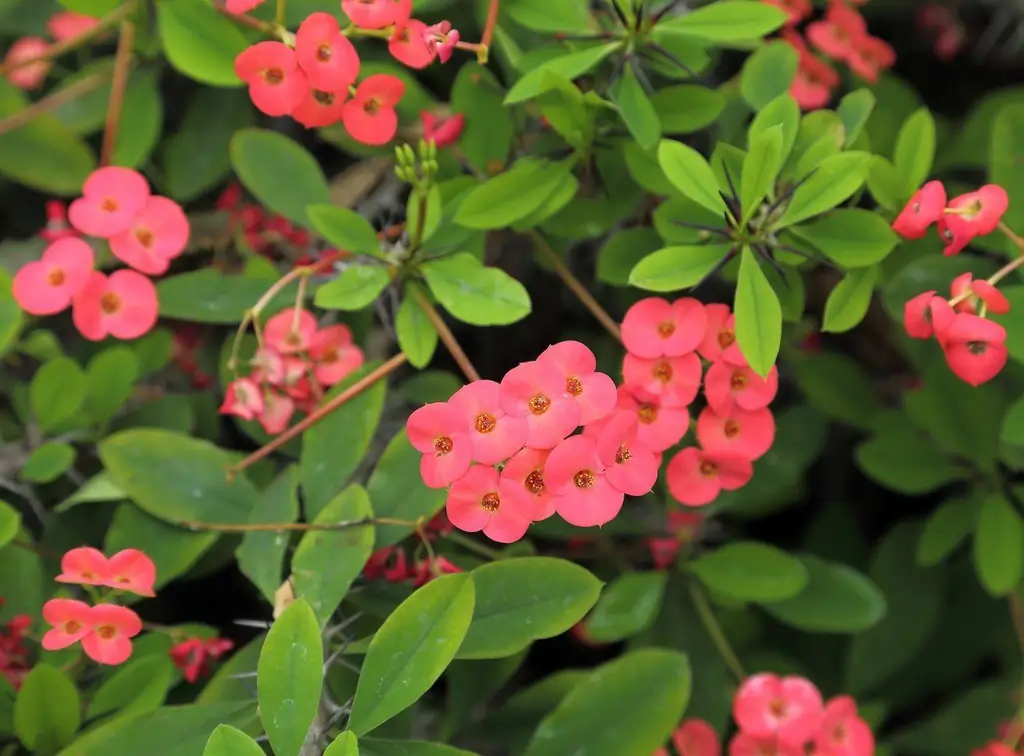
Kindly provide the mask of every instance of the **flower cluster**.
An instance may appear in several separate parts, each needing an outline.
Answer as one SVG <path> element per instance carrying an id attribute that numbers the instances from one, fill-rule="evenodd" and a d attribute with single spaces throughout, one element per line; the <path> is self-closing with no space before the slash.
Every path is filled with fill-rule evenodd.
<path id="1" fill-rule="evenodd" d="M 200 678 L 210 675 L 212 662 L 234 648 L 234 644 L 231 640 L 219 637 L 207 639 L 192 637 L 178 643 L 171 648 L 169 654 L 173 664 L 183 672 L 185 680 L 190 683 L 196 683 Z"/>
<path id="2" fill-rule="evenodd" d="M 248 85 L 253 104 L 266 115 L 291 117 L 308 128 L 331 126 L 340 122 L 352 138 L 364 144 L 378 146 L 388 143 L 397 132 L 398 118 L 395 108 L 405 92 L 405 84 L 399 77 L 383 74 L 369 75 L 356 84 L 360 71 L 360 58 L 348 36 L 363 35 L 387 38 L 390 55 L 413 69 L 424 69 L 437 58 L 446 63 L 459 40 L 459 34 L 447 21 L 431 26 L 412 18 L 412 0 L 342 0 L 341 5 L 352 24 L 343 30 L 334 16 L 325 12 L 313 12 L 302 23 L 294 35 L 283 31 L 281 40 L 258 42 L 237 56 L 235 63 L 236 74 Z M 261 0 L 237 0 L 226 7 L 233 12 L 244 12 L 260 4 Z"/>
<path id="3" fill-rule="evenodd" d="M 966 30 L 953 8 L 935 3 L 924 5 L 919 9 L 916 21 L 917 27 L 931 37 L 934 54 L 941 60 L 951 60 L 956 57 L 963 48 L 967 40 Z"/>
<path id="4" fill-rule="evenodd" d="M 627 351 L 623 365 L 624 386 L 619 390 L 637 401 L 637 415 L 646 434 L 640 437 L 661 453 L 681 441 L 689 428 L 689 405 L 694 402 L 702 386 L 707 406 L 697 417 L 696 434 L 700 447 L 687 447 L 675 454 L 667 466 L 666 479 L 671 496 L 686 506 L 702 506 L 714 500 L 722 490 L 735 490 L 746 484 L 753 475 L 752 462 L 768 451 L 775 438 L 775 421 L 768 407 L 778 391 L 778 372 L 774 366 L 764 379 L 752 370 L 737 345 L 732 310 L 725 304 L 705 304 L 688 297 L 671 302 L 658 298 L 648 298 L 635 303 L 622 322 L 622 338 Z"/>
<path id="5" fill-rule="evenodd" d="M 54 579 L 62 583 L 83 585 L 91 596 L 95 596 L 95 588 L 109 588 L 109 593 L 93 605 L 80 600 L 57 598 L 47 601 L 42 608 L 42 616 L 51 626 L 41 640 L 42 648 L 51 651 L 64 649 L 80 641 L 86 655 L 100 664 L 117 665 L 127 660 L 132 652 L 131 639 L 142 631 L 142 622 L 138 615 L 127 607 L 108 602 L 120 592 L 125 591 L 148 597 L 154 596 L 155 564 L 143 552 L 133 549 L 122 550 L 109 558 L 94 548 L 82 547 L 69 550 L 61 560 L 61 573 Z"/>
<path id="6" fill-rule="evenodd" d="M 351 331 L 343 323 L 320 328 L 314 314 L 302 308 L 288 308 L 269 318 L 262 331 L 258 332 L 260 345 L 251 361 L 252 369 L 247 377 L 237 378 L 229 384 L 220 412 L 249 420 L 258 420 L 267 433 L 276 434 L 283 431 L 296 411 L 309 412 L 323 395 L 323 389 L 338 383 L 364 363 L 364 353 L 353 343 Z"/>
<path id="7" fill-rule="evenodd" d="M 6 76 L 10 83 L 22 90 L 32 90 L 38 88 L 44 81 L 52 65 L 51 61 L 46 57 L 50 50 L 50 43 L 44 38 L 37 36 L 26 36 L 18 39 L 9 48 L 4 59 L 4 65 L 12 67 Z M 47 30 L 55 41 L 59 42 L 74 38 L 90 31 L 99 23 L 97 19 L 70 11 L 62 11 L 53 15 L 47 22 Z"/>
<path id="8" fill-rule="evenodd" d="M 790 93 L 803 109 L 810 110 L 825 107 L 829 101 L 833 91 L 840 83 L 840 76 L 833 66 L 813 53 L 804 38 L 820 52 L 832 61 L 845 63 L 854 74 L 871 83 L 877 83 L 880 72 L 891 67 L 895 61 L 895 52 L 886 42 L 869 34 L 865 20 L 853 4 L 862 5 L 867 0 L 830 0 L 824 18 L 807 24 L 802 37 L 796 27 L 813 12 L 812 0 L 762 0 L 781 9 L 788 14 L 787 25 L 780 37 L 790 44 L 798 53 L 798 68 Z"/>
<path id="9" fill-rule="evenodd" d="M 442 556 L 436 556 L 432 558 L 422 558 L 410 564 L 405 550 L 398 545 L 381 549 L 373 553 L 364 567 L 363 574 L 369 580 L 383 579 L 391 583 L 402 583 L 411 580 L 413 587 L 420 587 L 439 575 L 459 573 L 461 569 Z"/>
<path id="10" fill-rule="evenodd" d="M 22 614 L 13 617 L 0 627 L 0 675 L 8 681 L 15 689 L 19 688 L 24 677 L 28 672 L 30 668 L 27 649 L 24 644 L 25 635 L 32 622 L 31 616 Z M 5 600 L 0 596 L 0 607 Z"/>
<path id="11" fill-rule="evenodd" d="M 1002 326 L 988 319 L 987 314 L 1006 314 L 1010 308 L 1009 300 L 997 288 L 998 274 L 987 280 L 974 280 L 968 272 L 951 282 L 951 299 L 945 299 L 932 290 L 916 295 L 905 304 L 904 325 L 909 336 L 919 339 L 937 338 L 952 372 L 974 387 L 992 379 L 1000 372 L 1007 360 L 1006 331 Z M 946 246 L 945 255 L 956 255 L 976 237 L 990 233 L 997 229 L 1008 206 L 1006 191 L 995 185 L 987 185 L 974 192 L 961 195 L 947 202 L 945 189 L 940 181 L 931 181 L 917 191 L 893 223 L 893 227 L 904 239 L 922 238 L 933 223 Z"/>
<path id="12" fill-rule="evenodd" d="M 23 310 L 34 315 L 52 315 L 71 307 L 73 322 L 83 337 L 97 342 L 108 336 L 128 340 L 140 337 L 153 328 L 158 318 L 158 304 L 155 286 L 146 275 L 161 275 L 167 271 L 172 260 L 184 251 L 190 235 L 189 222 L 182 208 L 171 199 L 152 194 L 145 178 L 135 170 L 119 167 L 104 167 L 93 172 L 84 183 L 83 196 L 72 202 L 68 210 L 68 219 L 75 232 L 106 240 L 112 254 L 131 268 L 118 270 L 108 276 L 94 268 L 94 251 L 86 241 L 63 230 L 54 232 L 58 237 L 44 250 L 41 260 L 27 263 L 15 274 L 12 293 Z"/>

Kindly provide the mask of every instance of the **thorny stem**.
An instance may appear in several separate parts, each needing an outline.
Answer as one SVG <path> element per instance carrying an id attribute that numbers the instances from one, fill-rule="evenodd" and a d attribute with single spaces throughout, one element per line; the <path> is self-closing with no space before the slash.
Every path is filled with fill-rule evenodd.
<path id="1" fill-rule="evenodd" d="M 14 131 L 26 125 L 40 115 L 54 110 L 101 86 L 108 78 L 106 74 L 97 73 L 86 77 L 64 89 L 58 91 L 1 120 L 0 121 L 0 135 Z"/>
<path id="2" fill-rule="evenodd" d="M 115 148 L 123 109 L 123 104 L 131 66 L 135 33 L 135 26 L 131 20 L 125 19 L 122 23 L 116 52 L 111 92 L 107 110 L 105 126 L 99 164 L 103 166 L 109 164 Z"/>
<path id="3" fill-rule="evenodd" d="M 245 469 L 271 454 L 316 424 L 339 407 L 407 362 L 405 353 L 399 353 L 314 411 L 295 425 L 287 429 L 268 443 L 239 462 L 227 469 L 229 479 L 235 474 Z"/>
<path id="4" fill-rule="evenodd" d="M 421 291 L 414 287 L 409 289 L 411 295 L 427 317 L 437 332 L 441 340 L 463 373 L 470 382 L 479 381 L 481 377 L 456 339 L 454 335 L 436 309 Z"/>
<path id="5" fill-rule="evenodd" d="M 557 274 L 580 301 L 609 333 L 621 343 L 622 338 L 620 329 L 618 325 L 576 277 L 547 242 L 542 235 L 532 229 L 528 233 L 537 248 L 554 269 Z"/>
<path id="6" fill-rule="evenodd" d="M 745 678 L 746 674 L 740 661 L 725 635 L 701 589 L 692 579 L 689 584 L 689 591 L 700 621 L 726 665 L 741 682 Z"/>
<path id="7" fill-rule="evenodd" d="M 355 520 L 346 520 L 333 523 L 248 523 L 240 524 L 207 522 L 187 520 L 176 521 L 175 524 L 179 527 L 195 531 L 224 532 L 274 532 L 297 531 L 301 532 L 312 531 L 336 531 L 371 525 L 387 525 L 413 527 L 418 527 L 419 521 L 391 518 L 379 518 L 372 517 Z"/>

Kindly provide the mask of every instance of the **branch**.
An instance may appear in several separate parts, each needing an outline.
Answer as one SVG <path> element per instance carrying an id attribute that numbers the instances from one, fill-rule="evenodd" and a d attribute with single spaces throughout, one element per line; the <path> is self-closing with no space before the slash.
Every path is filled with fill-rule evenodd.
<path id="1" fill-rule="evenodd" d="M 46 97 L 7 117 L 0 120 L 0 135 L 14 131 L 26 125 L 40 115 L 54 110 L 68 103 L 101 86 L 107 79 L 107 74 L 97 73 L 84 78 L 77 82 Z"/>
<path id="2" fill-rule="evenodd" d="M 110 163 L 115 149 L 123 108 L 124 99 L 131 68 L 135 35 L 135 27 L 131 20 L 125 19 L 122 23 L 116 52 L 112 86 L 107 112 L 99 165 L 104 166 Z"/>
<path id="3" fill-rule="evenodd" d="M 409 291 L 415 301 L 423 311 L 437 332 L 441 340 L 463 373 L 470 382 L 479 381 L 481 377 L 447 325 L 444 320 L 426 296 L 417 287 L 410 287 Z"/>
<path id="4" fill-rule="evenodd" d="M 241 533 L 249 532 L 324 531 L 336 531 L 371 525 L 389 525 L 413 527 L 418 526 L 418 521 L 393 518 L 381 518 L 369 517 L 356 520 L 346 520 L 333 523 L 248 523 L 242 524 L 220 523 L 186 520 L 175 521 L 174 524 L 182 528 L 194 531 Z"/>

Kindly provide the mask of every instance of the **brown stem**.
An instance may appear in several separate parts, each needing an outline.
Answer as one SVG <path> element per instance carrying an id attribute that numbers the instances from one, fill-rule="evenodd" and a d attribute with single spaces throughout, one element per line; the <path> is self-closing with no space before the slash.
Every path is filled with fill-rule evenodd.
<path id="1" fill-rule="evenodd" d="M 500 4 L 499 0 L 490 0 L 488 11 L 482 35 L 480 45 L 486 50 L 490 47 L 498 17 Z M 486 52 L 485 53 L 485 62 L 486 60 Z"/>
<path id="2" fill-rule="evenodd" d="M 405 353 L 399 353 L 314 411 L 295 425 L 289 428 L 268 443 L 228 469 L 229 478 L 236 473 L 245 469 L 271 454 L 316 424 L 339 407 L 407 362 Z"/>
<path id="3" fill-rule="evenodd" d="M 110 164 L 115 149 L 123 108 L 124 99 L 131 68 L 135 31 L 134 23 L 126 18 L 122 23 L 115 58 L 112 88 L 107 110 L 106 119 L 99 164 L 103 166 Z"/>
<path id="4" fill-rule="evenodd" d="M 329 531 L 344 530 L 369 525 L 388 525 L 416 527 L 419 521 L 394 518 L 377 518 L 371 517 L 357 520 L 348 520 L 331 523 L 249 523 L 245 524 L 217 523 L 187 520 L 175 521 L 176 525 L 182 528 L 197 531 L 222 532 L 240 532 Z"/>
<path id="5" fill-rule="evenodd" d="M 457 341 L 454 335 L 436 309 L 425 295 L 416 288 L 412 286 L 409 291 L 437 332 L 440 338 L 463 373 L 470 382 L 477 381 L 482 378 Z"/>
<path id="6" fill-rule="evenodd" d="M 5 118 L 0 119 L 0 135 L 16 130 L 26 125 L 40 115 L 54 110 L 101 86 L 108 78 L 106 74 L 98 73 L 89 76 L 30 105 Z"/>
<path id="7" fill-rule="evenodd" d="M 531 230 L 528 234 L 540 252 L 552 266 L 557 274 L 580 301 L 609 333 L 621 343 L 622 339 L 619 326 L 596 300 L 587 289 L 575 276 L 558 255 L 538 232 Z"/>
<path id="8" fill-rule="evenodd" d="M 213 4 L 216 10 L 239 24 L 265 33 L 274 34 L 276 33 L 275 25 L 263 21 L 244 13 L 238 14 L 228 11 L 224 3 L 219 0 L 214 0 Z"/>

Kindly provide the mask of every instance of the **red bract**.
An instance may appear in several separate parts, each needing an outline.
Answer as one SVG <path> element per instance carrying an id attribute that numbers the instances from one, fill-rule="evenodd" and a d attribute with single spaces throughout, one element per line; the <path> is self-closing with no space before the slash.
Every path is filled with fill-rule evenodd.
<path id="1" fill-rule="evenodd" d="M 948 202 L 945 215 L 939 225 L 940 236 L 947 245 L 943 253 L 948 256 L 956 254 L 964 248 L 973 238 L 993 232 L 998 226 L 1008 206 L 1008 195 L 1001 186 L 989 184 L 982 187 L 976 191 L 957 196 Z"/>
<path id="2" fill-rule="evenodd" d="M 608 482 L 617 490 L 631 496 L 640 496 L 650 492 L 658 477 L 659 459 L 652 450 L 638 439 L 638 420 L 635 414 L 620 409 L 602 428 L 596 439 L 596 448 L 599 460 L 604 467 Z"/>
<path id="3" fill-rule="evenodd" d="M 704 719 L 687 719 L 672 735 L 671 740 L 679 756 L 721 756 L 721 744 L 717 732 Z M 663 753 L 668 755 L 664 748 L 655 754 Z"/>
<path id="4" fill-rule="evenodd" d="M 434 114 L 428 111 L 421 111 L 420 116 L 423 132 L 423 138 L 427 141 L 433 141 L 436 147 L 440 149 L 456 143 L 461 135 L 464 127 L 465 119 L 464 114 L 455 114 L 439 120 Z"/>
<path id="5" fill-rule="evenodd" d="M 869 727 L 858 715 L 856 704 L 852 697 L 843 695 L 833 698 L 825 705 L 821 728 L 814 740 L 818 752 L 832 756 L 873 756 L 875 752 L 875 738 Z"/>
<path id="6" fill-rule="evenodd" d="M 240 378 L 229 383 L 226 390 L 224 401 L 219 409 L 220 413 L 233 415 L 251 421 L 263 413 L 264 409 L 263 395 L 255 381 L 248 378 Z"/>
<path id="7" fill-rule="evenodd" d="M 930 181 L 923 186 L 913 195 L 899 215 L 893 222 L 892 227 L 901 237 L 908 239 L 916 239 L 924 237 L 929 227 L 943 218 L 947 198 L 944 186 L 941 181 Z"/>
<path id="8" fill-rule="evenodd" d="M 904 323 L 906 331 L 911 338 L 922 339 L 927 339 L 937 332 L 944 330 L 953 319 L 954 313 L 947 300 L 936 295 L 935 291 L 928 291 L 916 296 L 907 302 L 904 309 Z"/>
<path id="9" fill-rule="evenodd" d="M 295 59 L 306 75 L 310 86 L 314 89 L 332 93 L 346 93 L 355 82 L 360 68 L 360 60 L 354 46 L 341 32 L 337 19 L 329 13 L 315 12 L 308 16 L 297 29 L 295 40 Z"/>
<path id="10" fill-rule="evenodd" d="M 552 450 L 545 464 L 543 477 L 546 483 L 558 497 L 556 504 L 558 514 L 569 523 L 581 527 L 600 526 L 612 520 L 621 509 L 624 499 L 623 493 L 612 486 L 605 475 L 605 467 L 599 459 L 596 440 L 587 436 L 575 436 L 563 441 Z"/>
<path id="11" fill-rule="evenodd" d="M 744 732 L 738 732 L 729 743 L 729 756 L 807 756 L 803 748 L 782 743 L 776 737 L 756 737 Z"/>
<path id="12" fill-rule="evenodd" d="M 47 22 L 46 28 L 55 41 L 61 42 L 81 35 L 93 29 L 99 23 L 98 19 L 87 16 L 71 11 L 56 12 Z"/>
<path id="13" fill-rule="evenodd" d="M 444 488 L 467 473 L 473 454 L 473 442 L 468 418 L 459 410 L 449 404 L 440 402 L 425 405 L 412 413 L 407 422 L 407 432 L 411 445 L 422 453 L 420 469 L 425 484 L 432 488 Z"/>
<path id="14" fill-rule="evenodd" d="M 735 406 L 743 410 L 756 410 L 767 406 L 775 397 L 778 387 L 778 368 L 772 367 L 766 378 L 762 378 L 750 368 L 730 365 L 723 361 L 712 364 L 707 371 L 705 378 L 705 396 L 709 405 L 719 414 L 729 414 Z"/>
<path id="15" fill-rule="evenodd" d="M 268 319 L 263 332 L 264 342 L 284 356 L 308 350 L 317 331 L 317 321 L 312 313 L 304 309 L 287 308 Z"/>
<path id="16" fill-rule="evenodd" d="M 831 98 L 832 91 L 840 82 L 838 74 L 834 69 L 811 52 L 798 32 L 787 27 L 781 34 L 781 38 L 791 45 L 798 53 L 798 68 L 789 92 L 803 110 L 811 110 L 825 107 Z"/>
<path id="17" fill-rule="evenodd" d="M 443 556 L 437 556 L 432 561 L 428 559 L 424 559 L 418 562 L 412 569 L 413 587 L 417 588 L 424 585 L 440 575 L 449 574 L 455 574 L 464 571 Z"/>
<path id="18" fill-rule="evenodd" d="M 144 206 L 135 217 L 130 227 L 121 233 L 113 236 L 109 240 L 111 252 L 119 259 L 139 271 L 151 275 L 161 275 L 167 271 L 171 261 L 182 253 L 187 245 L 190 233 L 189 221 L 181 207 L 168 197 L 150 196 Z"/>
<path id="19" fill-rule="evenodd" d="M 970 756 L 1018 756 L 1018 752 L 1004 743 L 997 741 L 991 741 L 981 748 L 972 751 Z"/>
<path id="20" fill-rule="evenodd" d="M 396 24 L 410 17 L 412 10 L 412 0 L 341 0 L 342 10 L 354 25 L 366 29 L 382 29 Z"/>
<path id="21" fill-rule="evenodd" d="M 111 604 L 100 604 L 90 608 L 87 620 L 91 626 L 91 632 L 81 638 L 82 647 L 87 656 L 99 663 L 109 665 L 120 665 L 131 656 L 132 650 L 131 638 L 139 634 L 142 629 L 141 618 L 133 611 L 125 607 Z"/>
<path id="22" fill-rule="evenodd" d="M 338 93 L 310 89 L 298 105 L 291 113 L 291 117 L 299 123 L 308 128 L 319 128 L 333 125 L 341 120 L 347 95 L 343 91 Z"/>
<path id="23" fill-rule="evenodd" d="M 761 0 L 766 4 L 774 6 L 786 13 L 788 18 L 786 22 L 787 26 L 793 26 L 800 23 L 803 19 L 810 15 L 813 10 L 811 0 Z"/>
<path id="24" fill-rule="evenodd" d="M 394 108 L 404 95 L 405 85 L 401 79 L 387 74 L 376 74 L 368 77 L 359 84 L 353 97 L 345 103 L 343 110 L 343 124 L 352 138 L 367 145 L 376 146 L 385 144 L 393 138 L 397 130 L 398 118 Z"/>
<path id="25" fill-rule="evenodd" d="M 640 358 L 628 353 L 624 357 L 622 372 L 624 381 L 628 385 L 637 386 L 657 397 L 662 405 L 668 407 L 685 407 L 692 403 L 699 392 L 703 370 L 701 361 L 696 352 L 681 357 L 649 359 Z"/>
<path id="26" fill-rule="evenodd" d="M 771 447 L 774 441 L 776 425 L 772 414 L 767 407 L 757 410 L 745 411 L 735 407 L 730 413 L 720 414 L 708 406 L 698 417 L 696 427 L 697 438 L 702 448 L 711 453 L 733 453 L 751 460 L 756 460 L 765 454 Z"/>
<path id="27" fill-rule="evenodd" d="M 511 482 L 522 487 L 533 499 L 532 512 L 534 521 L 546 519 L 555 513 L 557 506 L 557 498 L 546 485 L 544 477 L 544 466 L 551 451 L 524 448 L 508 460 L 501 473 L 502 480 Z"/>
<path id="28" fill-rule="evenodd" d="M 858 12 L 842 3 L 832 3 L 826 13 L 824 20 L 808 24 L 806 31 L 807 39 L 824 54 L 839 60 L 849 60 L 855 53 L 855 45 L 867 35 L 866 25 L 863 18 Z"/>
<path id="29" fill-rule="evenodd" d="M 226 9 L 231 13 L 237 14 L 249 12 L 262 4 L 265 0 L 226 0 L 225 5 Z"/>
<path id="30" fill-rule="evenodd" d="M 449 519 L 455 527 L 467 532 L 481 532 L 491 540 L 501 543 L 511 543 L 523 538 L 533 518 L 533 499 L 522 486 L 516 485 L 513 481 L 501 478 L 497 470 L 490 466 L 474 465 L 462 476 L 452 484 L 448 494 L 445 510 Z"/>
<path id="31" fill-rule="evenodd" d="M 397 583 L 406 580 L 410 575 L 405 552 L 401 548 L 392 546 L 377 551 L 372 554 L 363 569 L 363 573 L 368 579 L 373 580 L 383 578 L 389 582 Z"/>
<path id="32" fill-rule="evenodd" d="M 686 433 L 689 427 L 690 415 L 685 407 L 671 408 L 663 406 L 657 397 L 637 387 L 624 386 L 619 388 L 617 406 L 621 409 L 625 409 L 636 414 L 638 421 L 638 439 L 654 451 L 661 452 L 678 443 Z"/>
<path id="33" fill-rule="evenodd" d="M 81 640 L 92 631 L 91 606 L 83 601 L 57 598 L 47 601 L 42 608 L 43 619 L 52 627 L 42 636 L 41 645 L 45 650 L 52 651 L 66 648 Z"/>
<path id="34" fill-rule="evenodd" d="M 648 359 L 663 357 L 678 357 L 694 351 L 703 340 L 707 324 L 707 317 L 704 306 L 696 299 L 684 298 L 671 303 L 663 299 L 651 297 L 639 301 L 628 310 L 622 322 L 622 340 L 627 351 L 635 356 Z"/>
<path id="35" fill-rule="evenodd" d="M 442 64 L 448 62 L 460 38 L 460 32 L 456 29 L 452 29 L 449 21 L 443 21 L 425 28 L 422 32 L 422 37 L 432 55 L 435 51 Z"/>
<path id="36" fill-rule="evenodd" d="M 437 46 L 428 46 L 424 36 L 428 26 L 417 19 L 407 19 L 396 24 L 388 43 L 388 49 L 392 56 L 404 64 L 415 69 L 422 69 L 431 64 L 437 55 Z"/>
<path id="37" fill-rule="evenodd" d="M 151 597 L 155 596 L 154 586 L 156 578 L 156 569 L 152 560 L 142 551 L 135 549 L 125 549 L 116 553 L 109 558 L 105 586 L 134 593 L 146 597 Z"/>
<path id="38" fill-rule="evenodd" d="M 1005 314 L 1009 312 L 1010 308 L 1010 303 L 1006 296 L 993 285 L 986 280 L 975 280 L 970 283 L 970 287 L 972 291 L 985 305 L 990 313 L 997 314 Z"/>
<path id="39" fill-rule="evenodd" d="M 310 88 L 307 76 L 299 66 L 294 50 L 281 42 L 273 41 L 264 41 L 255 44 L 238 55 L 235 60 L 235 72 L 241 80 L 248 84 L 250 96 L 257 109 L 270 116 L 286 116 L 298 107 Z"/>
<path id="40" fill-rule="evenodd" d="M 35 315 L 51 315 L 66 309 L 85 285 L 92 272 L 94 259 L 92 249 L 81 239 L 66 238 L 56 241 L 47 247 L 39 261 L 29 262 L 19 269 L 12 282 L 12 293 L 19 306 L 28 313 Z"/>
<path id="41" fill-rule="evenodd" d="M 750 676 L 742 682 L 733 702 L 733 716 L 741 731 L 756 738 L 778 737 L 780 743 L 790 746 L 801 746 L 816 736 L 823 722 L 824 708 L 821 695 L 813 683 L 801 677 L 795 676 L 780 677 L 769 672 Z"/>
<path id="42" fill-rule="evenodd" d="M 487 465 L 496 464 L 510 457 L 523 448 L 528 436 L 529 428 L 527 418 L 510 416 L 501 408 L 499 383 L 487 380 L 478 380 L 465 385 L 452 396 L 448 403 L 466 418 L 471 429 L 474 461 Z"/>
<path id="43" fill-rule="evenodd" d="M 186 680 L 190 683 L 194 683 L 210 673 L 211 663 L 233 648 L 234 644 L 231 640 L 223 638 L 202 639 L 194 636 L 171 647 L 169 654 L 174 665 L 182 671 Z"/>
<path id="44" fill-rule="evenodd" d="M 363 351 L 353 343 L 350 329 L 345 324 L 336 324 L 325 328 L 315 333 L 309 343 L 309 357 L 315 363 L 314 374 L 318 382 L 323 386 L 333 386 L 361 367 L 365 359 Z"/>
<path id="45" fill-rule="evenodd" d="M 979 316 L 960 312 L 938 336 L 950 368 L 956 375 L 969 384 L 977 386 L 995 377 L 1005 365 L 1008 353 L 1005 345 L 1006 331 L 1002 326 Z"/>
<path id="46" fill-rule="evenodd" d="M 151 330 L 156 324 L 158 317 L 158 305 L 156 289 L 150 279 L 133 270 L 117 270 L 108 277 L 99 272 L 93 272 L 73 302 L 72 315 L 75 326 L 86 339 L 98 341 L 109 335 L 119 339 L 128 340 L 138 338 Z"/>
<path id="47" fill-rule="evenodd" d="M 609 414 L 616 405 L 616 385 L 609 376 L 596 371 L 596 359 L 591 350 L 578 341 L 565 341 L 550 346 L 538 356 L 537 363 L 558 373 L 564 381 L 564 392 L 572 397 L 579 409 L 579 424 L 586 424 Z"/>
<path id="48" fill-rule="evenodd" d="M 70 222 L 75 228 L 87 235 L 108 239 L 129 229 L 150 198 L 149 184 L 142 175 L 131 169 L 119 167 L 106 167 L 95 170 L 83 184 L 83 196 L 71 203 L 68 213 Z"/>
<path id="49" fill-rule="evenodd" d="M 734 453 L 719 453 L 704 452 L 694 447 L 688 447 L 677 453 L 670 462 L 666 470 L 666 480 L 670 494 L 679 502 L 688 506 L 702 506 L 713 501 L 722 490 L 736 490 L 746 484 L 754 474 L 751 461 Z"/>
<path id="50" fill-rule="evenodd" d="M 847 59 L 847 63 L 853 73 L 873 84 L 877 83 L 880 72 L 892 67 L 897 57 L 892 47 L 883 40 L 869 35 L 865 35 L 854 40 L 852 52 Z"/>
<path id="51" fill-rule="evenodd" d="M 82 547 L 69 550 L 61 558 L 61 573 L 54 578 L 57 582 L 101 586 L 106 584 L 108 573 L 108 560 L 102 552 L 94 548 L 88 547 Z"/>
<path id="52" fill-rule="evenodd" d="M 706 319 L 706 328 L 697 349 L 700 355 L 710 362 L 717 362 L 723 360 L 731 364 L 743 366 L 747 363 L 740 350 L 736 339 L 734 327 L 735 318 L 729 306 L 724 304 L 709 304 L 705 307 Z"/>
<path id="53" fill-rule="evenodd" d="M 44 59 L 38 59 L 49 51 L 49 44 L 43 38 L 31 36 L 18 39 L 9 48 L 4 59 L 4 65 L 14 65 L 31 60 L 37 61 L 25 64 L 7 73 L 8 80 L 16 87 L 23 90 L 30 90 L 38 88 L 43 82 L 51 66 L 51 61 Z"/>
<path id="54" fill-rule="evenodd" d="M 24 643 L 25 635 L 32 623 L 32 618 L 27 615 L 16 615 L 0 627 L 0 676 L 7 680 L 15 690 L 19 689 L 24 678 L 30 670 L 29 651 Z M 0 596 L 0 607 L 5 600 Z"/>
<path id="55" fill-rule="evenodd" d="M 291 397 L 268 389 L 263 392 L 263 411 L 257 418 L 264 431 L 271 435 L 277 435 L 286 429 L 291 418 L 295 411 L 295 402 Z"/>
<path id="56" fill-rule="evenodd" d="M 566 390 L 566 381 L 563 373 L 549 362 L 543 363 L 537 361 L 523 363 L 509 371 L 501 381 L 499 399 L 501 407 L 508 416 L 526 418 L 528 429 L 526 446 L 539 449 L 552 449 L 578 426 L 581 413 L 580 407 L 573 395 Z"/>

